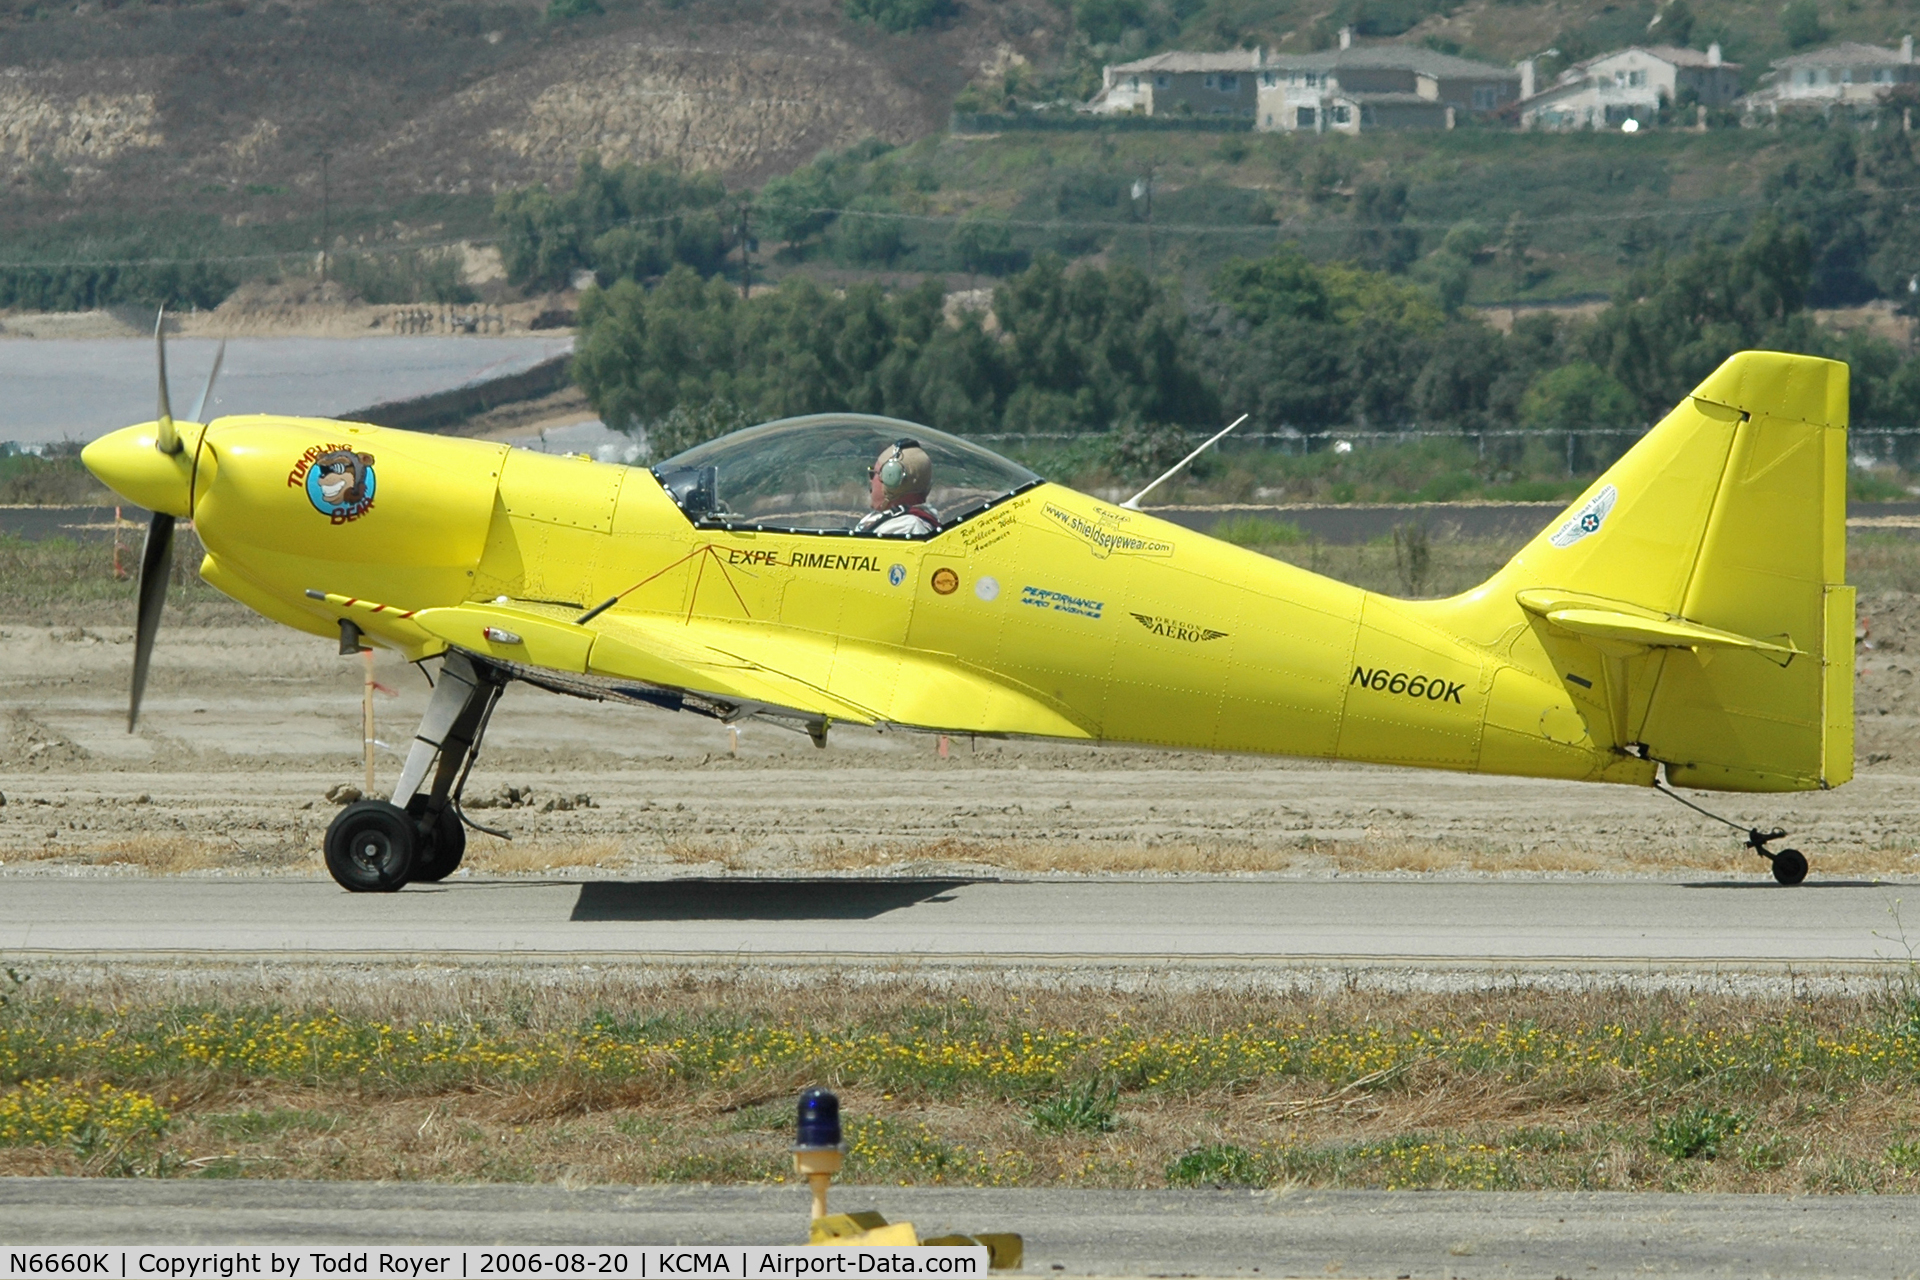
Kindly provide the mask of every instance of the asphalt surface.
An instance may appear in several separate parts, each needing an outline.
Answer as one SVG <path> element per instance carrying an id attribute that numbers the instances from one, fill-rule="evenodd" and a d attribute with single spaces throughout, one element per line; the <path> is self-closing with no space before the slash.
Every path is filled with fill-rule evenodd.
<path id="1" fill-rule="evenodd" d="M 1787 1197 L 1640 1193 L 1165 1192 L 837 1187 L 829 1205 L 836 1211 L 872 1208 L 923 1231 L 1017 1231 L 1026 1238 L 1026 1274 L 1110 1275 L 1423 1277 L 1911 1277 L 1920 1276 L 1920 1196 Z M 68 1243 L 709 1244 L 798 1242 L 806 1226 L 806 1192 L 801 1186 L 588 1188 L 395 1184 L 158 1181 L 0 1178 L 0 1237 L 12 1245 Z"/>
<path id="2" fill-rule="evenodd" d="M 1201 879 L 726 878 L 653 880 L 455 879 L 390 895 L 350 895 L 321 879 L 9 877 L 0 896 L 0 946 L 9 956 L 414 957 L 528 958 L 593 955 L 619 958 L 966 962 L 1227 961 L 1467 963 L 1519 966 L 1642 964 L 1847 966 L 1908 959 L 1896 904 L 1910 886 L 1818 879 L 1784 890 L 1759 874 L 1689 882 L 1579 880 Z"/>
<path id="3" fill-rule="evenodd" d="M 571 348 L 572 337 L 523 338 L 386 336 L 365 338 L 261 337 L 230 340 L 209 413 L 220 415 L 265 412 L 294 415 L 328 416 L 518 373 Z M 0 342 L 0 440 L 24 443 L 86 442 L 106 432 L 154 417 L 157 403 L 153 343 L 147 339 L 97 338 Z M 187 414 L 198 399 L 218 343 L 212 338 L 175 338 L 167 342 L 171 397 L 176 413 Z"/>

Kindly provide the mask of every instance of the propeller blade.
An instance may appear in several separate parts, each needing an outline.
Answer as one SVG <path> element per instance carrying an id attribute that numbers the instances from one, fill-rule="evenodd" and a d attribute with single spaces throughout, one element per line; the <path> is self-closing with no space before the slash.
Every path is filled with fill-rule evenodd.
<path id="1" fill-rule="evenodd" d="M 157 315 L 155 333 L 158 372 L 159 406 L 157 421 L 156 447 L 164 454 L 175 455 L 181 452 L 183 447 L 176 431 L 170 407 L 164 334 L 165 311 L 163 305 Z"/>
<path id="2" fill-rule="evenodd" d="M 156 511 L 152 517 L 144 543 L 138 589 L 138 601 L 133 672 L 127 732 L 132 733 L 136 727 L 151 658 L 164 605 L 172 564 L 172 550 L 175 518 L 168 514 Z"/>
<path id="3" fill-rule="evenodd" d="M 211 400 L 212 393 L 223 362 L 226 342 L 223 338 L 219 345 L 205 385 L 195 406 L 190 421 L 203 424 L 206 420 L 203 415 Z"/>

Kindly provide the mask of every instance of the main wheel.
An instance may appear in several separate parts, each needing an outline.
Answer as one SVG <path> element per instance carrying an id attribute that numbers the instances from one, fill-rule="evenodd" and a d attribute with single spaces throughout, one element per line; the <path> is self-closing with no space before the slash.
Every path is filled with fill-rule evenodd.
<path id="1" fill-rule="evenodd" d="M 1780 851 L 1772 858 L 1772 873 L 1777 882 L 1784 886 L 1793 886 L 1802 883 L 1806 877 L 1809 869 L 1807 860 L 1800 851 L 1788 848 Z"/>
<path id="2" fill-rule="evenodd" d="M 418 824 L 425 817 L 429 796 L 417 793 L 408 803 L 407 812 L 416 824 L 416 847 L 409 879 L 415 882 L 431 883 L 441 881 L 461 865 L 466 845 L 465 827 L 450 803 L 443 807 L 430 833 L 420 836 Z"/>
<path id="3" fill-rule="evenodd" d="M 414 821 L 403 811 L 386 801 L 360 800 L 346 807 L 329 826 L 324 845 L 325 859 L 329 871 L 338 884 L 350 892 L 394 892 L 406 882 L 413 867 L 415 846 Z"/>

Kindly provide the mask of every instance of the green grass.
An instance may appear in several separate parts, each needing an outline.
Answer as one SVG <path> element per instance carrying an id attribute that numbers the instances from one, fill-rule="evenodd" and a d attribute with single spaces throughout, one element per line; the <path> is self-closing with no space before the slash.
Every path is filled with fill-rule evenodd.
<path id="1" fill-rule="evenodd" d="M 0 533 L 0 581 L 7 585 L 6 617 L 12 622 L 77 621 L 132 624 L 144 530 L 134 526 L 125 531 L 119 558 L 121 572 L 116 576 L 114 546 L 110 538 L 79 540 L 64 538 L 32 540 Z M 231 603 L 199 577 L 198 570 L 205 550 L 190 528 L 176 526 L 168 602 L 169 610 L 202 611 Z"/>
<path id="2" fill-rule="evenodd" d="M 1036 1131 L 1046 1133 L 1108 1133 L 1114 1130 L 1117 1123 L 1115 1115 L 1119 1092 L 1117 1083 L 1093 1078 L 1080 1084 L 1055 1093 L 1032 1104 L 1028 1111 L 1029 1122 Z"/>
<path id="3" fill-rule="evenodd" d="M 1689 1106 L 1670 1116 L 1654 1118 L 1651 1127 L 1651 1141 L 1655 1147 L 1674 1160 L 1717 1158 L 1727 1145 L 1750 1126 L 1750 1117 L 1740 1112 L 1714 1109 L 1702 1106 Z"/>
<path id="4" fill-rule="evenodd" d="M 115 499 L 82 465 L 77 453 L 44 457 L 31 454 L 0 454 L 0 505 L 53 506 L 111 504 Z"/>
<path id="5" fill-rule="evenodd" d="M 1308 536 L 1295 522 L 1256 515 L 1234 515 L 1221 520 L 1209 531 L 1211 536 L 1236 545 L 1256 548 L 1294 546 L 1307 541 Z"/>
<path id="6" fill-rule="evenodd" d="M 1181 995 L 1177 998 L 902 989 L 796 993 L 729 982 L 660 989 L 595 975 L 544 993 L 534 1008 L 517 979 L 476 979 L 456 991 L 384 986 L 338 1002 L 262 1000 L 258 987 L 207 990 L 190 1002 L 118 984 L 110 998 L 26 982 L 0 1010 L 0 1141 L 13 1172 L 111 1171 L 157 1175 L 758 1182 L 787 1177 L 792 1096 L 807 1083 L 826 1082 L 842 1094 L 853 1180 L 964 1185 L 1644 1188 L 1795 1191 L 1920 1190 L 1920 1044 L 1895 999 L 1754 999 L 1514 992 L 1455 997 Z"/>

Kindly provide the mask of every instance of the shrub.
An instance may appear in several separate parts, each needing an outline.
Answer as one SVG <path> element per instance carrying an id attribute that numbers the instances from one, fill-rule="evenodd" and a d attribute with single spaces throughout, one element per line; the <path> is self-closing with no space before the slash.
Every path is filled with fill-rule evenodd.
<path id="1" fill-rule="evenodd" d="M 1115 1111 L 1119 1093 L 1117 1083 L 1103 1083 L 1097 1078 L 1091 1078 L 1078 1087 L 1069 1089 L 1033 1104 L 1028 1111 L 1028 1122 L 1035 1130 L 1046 1133 L 1080 1132 L 1085 1133 L 1111 1133 L 1116 1127 Z"/>
<path id="2" fill-rule="evenodd" d="M 1718 1111 L 1700 1106 L 1691 1106 L 1670 1117 L 1658 1118 L 1653 1121 L 1651 1140 L 1655 1147 L 1675 1160 L 1699 1158 L 1714 1159 L 1720 1154 L 1722 1146 L 1745 1129 L 1748 1122 L 1746 1117 L 1736 1112 Z"/>
<path id="3" fill-rule="evenodd" d="M 1262 1163 L 1252 1152 L 1233 1144 L 1216 1144 L 1189 1150 L 1167 1165 L 1166 1176 L 1169 1186 L 1180 1188 L 1262 1186 L 1269 1180 Z"/>
<path id="4" fill-rule="evenodd" d="M 952 0 L 845 0 L 844 11 L 850 21 L 872 25 L 893 33 L 903 33 L 926 27 L 953 15 L 955 8 Z"/>
<path id="5" fill-rule="evenodd" d="M 1294 522 L 1253 515 L 1229 516 L 1216 524 L 1210 532 L 1212 537 L 1240 546 L 1255 547 L 1296 545 L 1306 540 L 1305 532 Z"/>

